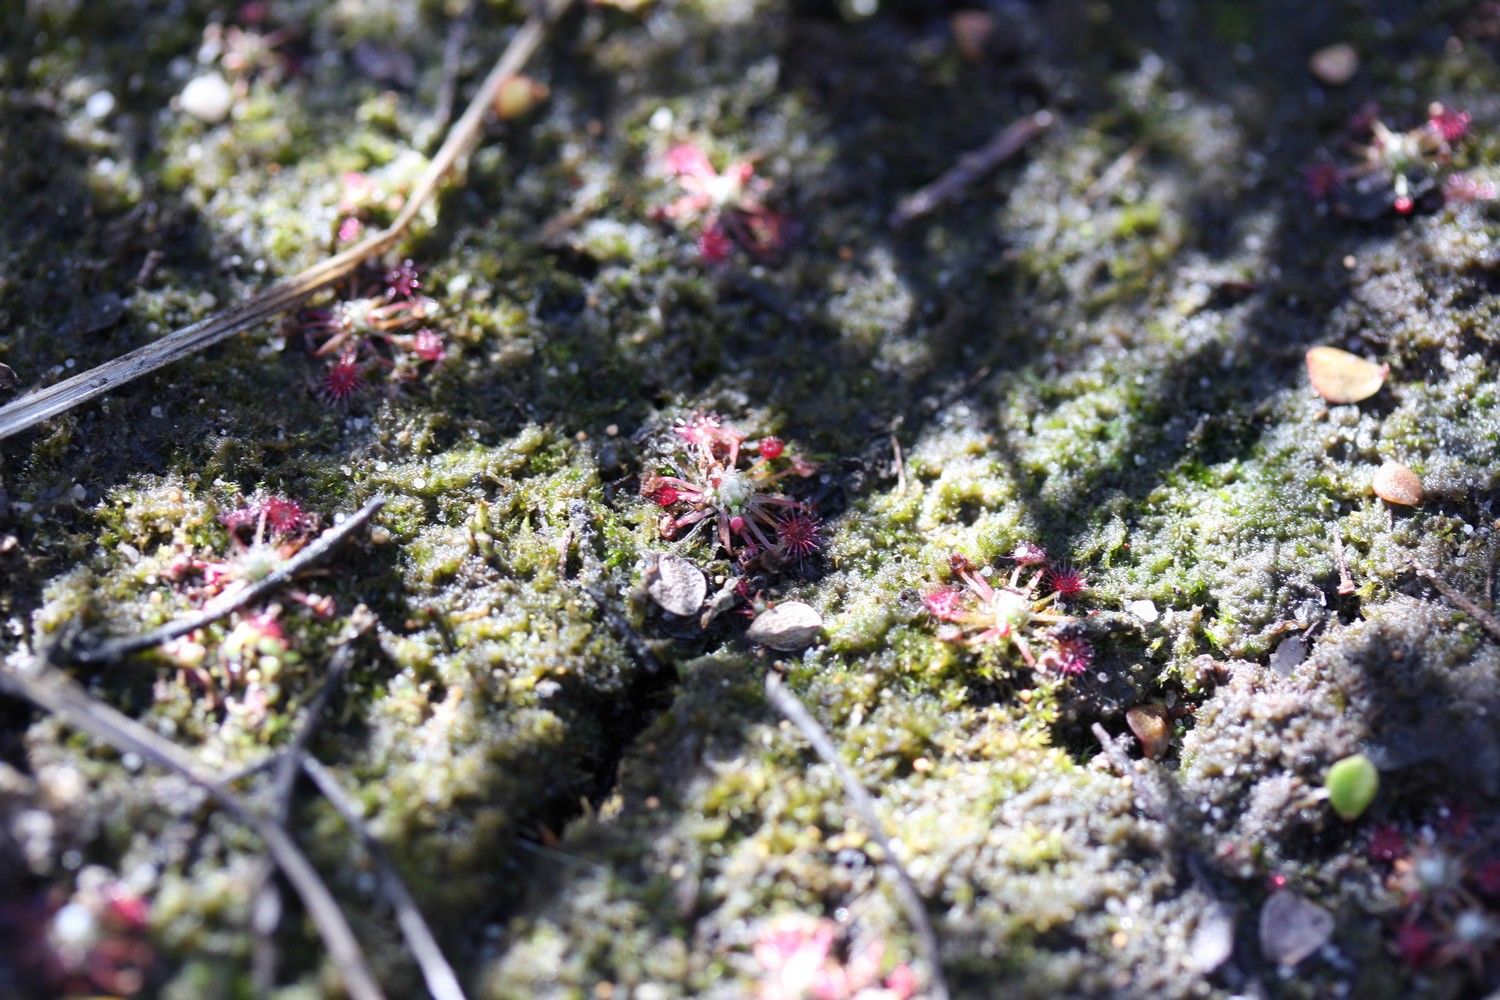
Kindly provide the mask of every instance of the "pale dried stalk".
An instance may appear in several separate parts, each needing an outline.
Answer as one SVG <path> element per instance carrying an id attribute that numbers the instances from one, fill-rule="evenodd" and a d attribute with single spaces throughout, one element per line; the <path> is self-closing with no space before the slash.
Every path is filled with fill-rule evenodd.
<path id="1" fill-rule="evenodd" d="M 296 780 L 303 759 L 334 692 L 340 688 L 354 661 L 356 644 L 375 624 L 374 616 L 363 604 L 350 614 L 349 627 L 329 660 L 323 682 L 301 714 L 290 743 L 279 753 L 271 788 L 272 820 L 285 829 L 289 821 Z M 251 929 L 255 939 L 252 948 L 252 984 L 257 995 L 266 995 L 273 991 L 278 955 L 274 937 L 283 911 L 280 889 L 273 880 L 274 862 L 270 857 L 261 857 L 251 876 Z"/>
<path id="2" fill-rule="evenodd" d="M 343 788 L 334 774 L 312 756 L 305 755 L 301 757 L 301 767 L 327 800 L 357 835 L 376 868 L 384 894 L 393 907 L 400 930 L 421 971 L 429 992 L 435 1000 L 466 1000 L 456 973 L 441 951 L 434 935 L 395 866 L 362 819 L 357 804 Z"/>
<path id="3" fill-rule="evenodd" d="M 309 295 L 332 285 L 366 262 L 394 246 L 435 191 L 443 178 L 474 145 L 486 116 L 504 80 L 518 72 L 539 46 L 550 23 L 565 10 L 572 0 L 549 0 L 540 13 L 529 18 L 518 30 L 417 182 L 392 225 L 342 252 L 294 276 L 280 280 L 247 301 L 175 331 L 119 357 L 0 407 L 0 440 L 9 437 L 128 382 L 202 350 L 296 305 Z"/>
<path id="4" fill-rule="evenodd" d="M 797 697 L 786 688 L 779 674 L 773 670 L 766 675 L 766 694 L 772 705 L 803 734 L 819 757 L 834 770 L 843 787 L 848 804 L 868 828 L 872 838 L 884 852 L 887 868 L 893 873 L 898 896 L 915 933 L 928 969 L 928 996 L 933 1000 L 948 1000 L 949 992 L 941 966 L 939 943 L 922 898 L 886 833 L 870 793 L 843 761 L 828 734 Z"/>
<path id="5" fill-rule="evenodd" d="M 382 993 L 338 904 L 308 859 L 285 829 L 205 771 L 181 748 L 92 696 L 59 671 L 44 664 L 29 673 L 0 667 L 0 692 L 24 699 L 55 715 L 74 728 L 123 754 L 131 753 L 175 773 L 205 791 L 233 818 L 251 829 L 264 841 L 267 851 L 297 893 L 318 930 L 350 996 L 356 1000 L 384 1000 Z"/>
<path id="6" fill-rule="evenodd" d="M 1006 126 L 982 147 L 959 157 L 955 165 L 934 181 L 901 200 L 887 219 L 891 228 L 899 228 L 934 211 L 941 206 L 957 198 L 970 186 L 1017 153 L 1054 123 L 1057 118 L 1052 111 L 1044 109 L 1025 116 Z"/>

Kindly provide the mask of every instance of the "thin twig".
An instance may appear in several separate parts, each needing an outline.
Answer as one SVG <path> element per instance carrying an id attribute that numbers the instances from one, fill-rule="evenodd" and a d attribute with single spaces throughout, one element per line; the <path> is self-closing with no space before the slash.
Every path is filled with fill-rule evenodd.
<path id="1" fill-rule="evenodd" d="M 465 41 L 474 16 L 477 0 L 468 0 L 462 12 L 450 22 L 444 39 L 442 74 L 433 117 L 427 128 L 429 135 L 434 137 L 446 128 L 451 118 L 457 90 L 460 62 Z"/>
<path id="2" fill-rule="evenodd" d="M 362 605 L 351 614 L 348 629 L 329 661 L 324 681 L 302 712 L 290 742 L 278 754 L 271 790 L 272 819 L 283 828 L 289 822 L 292 798 L 302 759 L 334 692 L 339 689 L 354 659 L 356 641 L 374 625 L 373 615 Z M 251 876 L 251 929 L 255 939 L 252 957 L 252 981 L 256 995 L 268 995 L 274 987 L 277 961 L 274 935 L 282 915 L 281 893 L 272 877 L 274 867 L 269 858 L 263 859 Z"/>
<path id="3" fill-rule="evenodd" d="M 1351 576 L 1340 532 L 1336 525 L 1331 528 L 1337 567 L 1340 580 L 1337 593 L 1342 596 L 1348 596 L 1354 594 L 1358 589 Z"/>
<path id="4" fill-rule="evenodd" d="M 921 896 L 895 851 L 878 816 L 874 801 L 865 787 L 843 762 L 827 733 L 796 696 L 787 690 L 779 674 L 773 670 L 766 676 L 766 694 L 773 706 L 804 735 L 820 758 L 838 775 L 848 801 L 886 857 L 889 869 L 894 875 L 899 898 L 918 939 L 929 974 L 928 995 L 935 1000 L 947 1000 L 949 993 L 941 966 L 938 941 Z"/>
<path id="5" fill-rule="evenodd" d="M 1176 829 L 1175 814 L 1166 799 L 1151 780 L 1141 781 L 1137 779 L 1135 769 L 1127 753 L 1108 733 L 1100 723 L 1094 722 L 1090 730 L 1101 745 L 1108 760 L 1124 777 L 1131 779 L 1132 785 L 1147 813 L 1163 825 L 1175 840 Z"/>
<path id="6" fill-rule="evenodd" d="M 1113 739 L 1099 722 L 1091 725 L 1091 731 L 1102 747 L 1106 757 L 1122 777 L 1129 780 L 1139 802 L 1148 816 L 1160 823 L 1165 831 L 1169 857 L 1184 867 L 1190 879 L 1212 898 L 1224 913 L 1233 913 L 1227 901 L 1230 896 L 1200 851 L 1195 848 L 1183 827 L 1179 805 L 1174 799 L 1174 787 L 1161 777 L 1159 772 L 1151 763 L 1144 764 L 1149 773 L 1142 775 L 1133 765 L 1120 740 Z"/>
<path id="7" fill-rule="evenodd" d="M 94 646 L 66 649 L 60 655 L 73 662 L 84 664 L 96 664 L 113 662 L 133 653 L 157 646 L 207 626 L 268 595 L 291 580 L 299 573 L 327 556 L 347 538 L 366 523 L 383 506 L 384 498 L 377 496 L 342 522 L 327 529 L 316 539 L 261 579 L 243 588 L 215 599 L 197 613 L 181 618 L 149 633 L 106 641 Z"/>
<path id="8" fill-rule="evenodd" d="M 25 700 L 60 717 L 65 723 L 123 754 L 132 753 L 178 775 L 207 792 L 232 818 L 253 830 L 265 843 L 267 850 L 299 896 L 325 944 L 350 996 L 356 1000 L 382 1000 L 383 995 L 339 906 L 311 863 L 283 827 L 248 804 L 242 797 L 199 768 L 198 764 L 181 748 L 95 698 L 57 670 L 44 665 L 28 673 L 12 669 L 0 669 L 0 692 Z"/>
<path id="9" fill-rule="evenodd" d="M 1109 166 L 1087 190 L 1084 195 L 1084 200 L 1091 203 L 1104 195 L 1111 193 L 1135 168 L 1146 151 L 1146 142 L 1140 141 L 1130 147 L 1112 162 Z"/>
<path id="10" fill-rule="evenodd" d="M 1473 618 L 1493 637 L 1500 641 L 1500 618 L 1485 609 L 1477 602 L 1444 580 L 1433 570 L 1425 566 L 1413 565 L 1411 571 L 1428 582 L 1458 608 Z"/>
<path id="11" fill-rule="evenodd" d="M 1004 128 L 982 147 L 959 157 L 956 163 L 936 180 L 900 201 L 887 220 L 891 228 L 898 228 L 933 211 L 942 205 L 958 197 L 970 186 L 1003 162 L 1013 156 L 1054 123 L 1056 115 L 1045 109 L 1019 119 Z"/>
<path id="12" fill-rule="evenodd" d="M 390 226 L 340 253 L 289 278 L 282 279 L 251 299 L 173 332 L 135 350 L 0 407 L 0 439 L 4 439 L 163 366 L 191 355 L 292 307 L 312 293 L 331 286 L 365 262 L 393 248 L 446 175 L 473 146 L 502 82 L 517 73 L 538 47 L 549 24 L 565 10 L 572 0 L 548 0 L 543 10 L 522 24 L 419 179 Z"/>
<path id="13" fill-rule="evenodd" d="M 905 496 L 907 488 L 907 482 L 903 452 L 896 433 L 892 432 L 890 436 L 890 443 L 892 448 L 897 479 L 897 494 Z"/>
<path id="14" fill-rule="evenodd" d="M 435 938 L 395 866 L 363 821 L 355 804 L 333 773 L 311 756 L 302 756 L 301 767 L 336 811 L 357 835 L 376 868 L 385 896 L 394 909 L 398 925 L 421 971 L 433 1000 L 464 1000 L 464 994 L 456 974 L 444 956 Z"/>

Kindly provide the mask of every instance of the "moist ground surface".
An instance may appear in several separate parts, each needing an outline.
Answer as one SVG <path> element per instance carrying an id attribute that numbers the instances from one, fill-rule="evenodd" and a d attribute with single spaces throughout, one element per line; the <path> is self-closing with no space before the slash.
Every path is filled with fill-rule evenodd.
<path id="1" fill-rule="evenodd" d="M 237 563 L 267 526 L 224 518 L 277 495 L 328 523 L 383 494 L 377 522 L 269 607 L 281 636 L 247 654 L 234 643 L 250 612 L 169 650 L 70 672 L 94 693 L 227 773 L 287 742 L 357 604 L 377 619 L 311 748 L 356 797 L 476 997 L 778 997 L 757 946 L 788 913 L 833 921 L 836 964 L 881 948 L 882 972 L 920 960 L 912 931 L 837 778 L 764 701 L 765 671 L 781 669 L 870 789 L 936 925 L 949 982 L 960 997 L 1481 996 L 1497 985 L 1500 894 L 1494 835 L 1500 776 L 1498 638 L 1410 571 L 1423 565 L 1488 609 L 1496 551 L 1498 225 L 1483 185 L 1498 179 L 1500 14 L 1489 4 L 994 3 L 985 24 L 932 2 L 880 9 L 743 1 L 594 6 L 566 18 L 530 71 L 551 90 L 531 111 L 488 126 L 483 144 L 387 264 L 416 260 L 442 359 L 390 344 L 342 400 L 306 343 L 316 315 L 254 330 L 0 444 L 0 644 L 13 666 L 65 635 L 127 634 L 167 622 L 205 600 L 202 562 Z M 0 50 L 0 357 L 27 392 L 200 318 L 330 254 L 352 225 L 379 226 L 440 135 L 434 109 L 455 77 L 461 102 L 521 17 L 512 5 L 377 0 L 81 4 L 38 0 L 11 14 Z M 18 945 L 0 956 L 0 993 L 243 996 L 251 990 L 250 900 L 260 845 L 181 783 L 7 701 L 0 710 L 0 917 Z M 674 426 L 704 412 L 819 464 L 778 484 L 820 514 L 818 550 L 744 571 L 705 529 L 667 540 L 641 483 L 679 453 Z M 1007 580 L 1023 541 L 1080 570 L 1088 589 L 1068 605 L 1094 657 L 1078 677 L 1033 670 L 1015 642 L 949 642 L 923 600 L 953 581 L 954 552 Z M 1404 214 L 1387 195 L 1318 188 L 1318 164 L 1352 165 L 1372 114 L 1398 132 L 1423 126 L 1435 101 L 1473 118 L 1438 173 L 1477 185 L 1473 200 L 1429 190 Z M 304 788 L 291 827 L 334 889 L 392 996 L 421 989 L 374 880 L 333 810 Z M 731 231 L 722 262 L 705 218 L 663 210 L 686 192 L 667 153 L 694 143 L 720 171 L 748 159 L 785 246 Z M 950 205 L 894 230 L 890 211 L 1010 122 L 1042 109 L 1054 124 Z M 646 592 L 652 554 L 672 551 L 706 572 L 710 597 L 746 571 L 744 594 L 711 622 L 667 615 Z M 1304 351 L 1328 343 L 1390 367 L 1380 391 L 1357 404 L 1330 404 L 1309 387 Z M 277 996 L 337 994 L 312 926 L 292 901 L 278 935 Z M 1325 943 L 1291 968 L 1258 926 L 1267 899 L 1291 891 L 1333 917 Z M 1100 756 L 1091 725 L 1128 736 L 1127 709 L 1163 706 L 1168 743 L 1129 783 Z M 825 624 L 810 650 L 778 654 L 745 640 L 753 600 L 808 602 Z M 1341 820 L 1320 794 L 1330 764 L 1362 751 L 1379 771 L 1375 803 Z M 1420 506 L 1386 504 L 1370 484 L 1387 459 L 1421 477 Z M 1308 58 L 1340 42 L 1359 60 L 1346 83 L 1319 82 Z M 139 922 L 101 911 L 101 891 L 146 904 Z M 131 941 L 123 980 L 88 956 Z M 71 953 L 59 913 L 95 921 Z"/>

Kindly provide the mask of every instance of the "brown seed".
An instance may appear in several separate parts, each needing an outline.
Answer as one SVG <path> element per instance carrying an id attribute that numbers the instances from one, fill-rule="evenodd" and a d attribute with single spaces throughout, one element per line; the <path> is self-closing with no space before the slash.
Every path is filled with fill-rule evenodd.
<path id="1" fill-rule="evenodd" d="M 1129 727 L 1140 742 L 1145 756 L 1153 759 L 1159 756 L 1166 750 L 1171 738 L 1171 730 L 1169 716 L 1166 707 L 1160 704 L 1145 704 L 1132 707 L 1126 713 L 1126 720 Z"/>
<path id="2" fill-rule="evenodd" d="M 1409 506 L 1415 506 L 1422 503 L 1425 495 L 1421 480 L 1413 471 L 1403 464 L 1393 461 L 1386 461 L 1374 474 L 1372 485 L 1375 494 L 1388 503 Z"/>
<path id="3" fill-rule="evenodd" d="M 1309 69 L 1320 82 L 1330 86 L 1341 86 L 1349 81 L 1359 69 L 1359 56 L 1357 50 L 1349 43 L 1336 43 L 1317 50 L 1309 59 Z"/>
<path id="4" fill-rule="evenodd" d="M 1315 346 L 1307 351 L 1306 360 L 1310 380 L 1314 388 L 1323 399 L 1336 404 L 1355 403 L 1370 397 L 1379 391 L 1389 373 L 1388 365 L 1379 365 L 1337 348 L 1325 346 Z"/>

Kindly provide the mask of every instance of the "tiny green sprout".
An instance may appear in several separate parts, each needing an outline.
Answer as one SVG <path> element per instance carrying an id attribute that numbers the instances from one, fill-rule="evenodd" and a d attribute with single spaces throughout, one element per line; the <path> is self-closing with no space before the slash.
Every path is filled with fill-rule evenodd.
<path id="1" fill-rule="evenodd" d="M 1337 761 L 1329 768 L 1325 780 L 1325 786 L 1331 807 L 1344 820 L 1351 821 L 1359 817 L 1368 807 L 1375 797 L 1379 783 L 1379 774 L 1374 764 L 1364 754 L 1356 754 Z"/>

